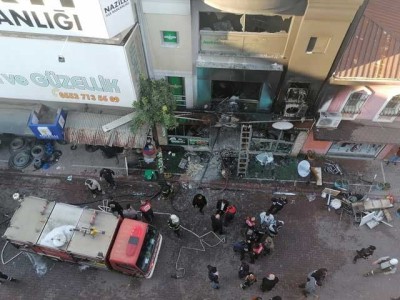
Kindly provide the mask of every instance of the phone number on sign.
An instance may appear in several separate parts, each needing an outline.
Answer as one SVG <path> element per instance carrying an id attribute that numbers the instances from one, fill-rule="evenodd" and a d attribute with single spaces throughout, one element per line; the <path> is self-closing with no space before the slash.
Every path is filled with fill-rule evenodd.
<path id="1" fill-rule="evenodd" d="M 69 99 L 88 100 L 94 101 L 113 102 L 118 102 L 120 101 L 119 97 L 113 96 L 100 95 L 86 94 L 81 93 L 81 94 L 76 93 L 60 92 L 58 94 L 61 98 L 65 99 Z"/>

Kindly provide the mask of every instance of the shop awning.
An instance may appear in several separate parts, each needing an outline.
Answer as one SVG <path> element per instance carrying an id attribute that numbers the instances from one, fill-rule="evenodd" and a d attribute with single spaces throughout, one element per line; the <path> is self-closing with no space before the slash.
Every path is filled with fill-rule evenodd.
<path id="1" fill-rule="evenodd" d="M 14 108 L 0 108 L 0 133 L 5 133 L 18 135 L 23 136 L 34 136 L 33 132 L 32 132 L 28 126 L 28 120 L 32 110 L 26 110 Z"/>
<path id="2" fill-rule="evenodd" d="M 107 132 L 103 131 L 102 126 L 121 118 L 121 116 L 78 112 L 68 112 L 68 114 L 64 130 L 65 140 L 70 143 L 79 144 L 99 145 L 108 146 L 114 146 L 128 148 L 143 148 L 146 142 L 149 127 L 147 126 L 143 127 L 135 134 L 130 131 L 130 122 L 120 126 Z"/>
<path id="3" fill-rule="evenodd" d="M 381 123 L 368 120 L 342 120 L 337 129 L 314 128 L 314 136 L 316 140 L 332 141 L 336 142 L 345 141 L 356 143 L 387 144 L 400 143 L 400 126 L 399 122 L 387 123 Z"/>
<path id="4" fill-rule="evenodd" d="M 233 69 L 250 70 L 273 71 L 283 71 L 283 65 L 270 61 L 269 62 L 266 58 L 230 56 L 213 55 L 199 54 L 196 63 L 196 67 L 211 68 Z"/>

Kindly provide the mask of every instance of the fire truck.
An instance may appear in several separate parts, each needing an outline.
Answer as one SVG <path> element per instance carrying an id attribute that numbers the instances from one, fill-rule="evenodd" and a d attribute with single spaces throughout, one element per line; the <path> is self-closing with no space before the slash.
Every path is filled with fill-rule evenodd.
<path id="1" fill-rule="evenodd" d="M 155 227 L 143 222 L 124 218 L 119 218 L 112 214 L 101 210 L 80 207 L 63 203 L 58 203 L 37 197 L 29 196 L 19 200 L 20 204 L 12 217 L 3 237 L 20 250 L 38 254 L 60 261 L 70 262 L 102 269 L 113 270 L 133 276 L 151 278 L 153 274 L 162 242 L 162 236 Z"/>

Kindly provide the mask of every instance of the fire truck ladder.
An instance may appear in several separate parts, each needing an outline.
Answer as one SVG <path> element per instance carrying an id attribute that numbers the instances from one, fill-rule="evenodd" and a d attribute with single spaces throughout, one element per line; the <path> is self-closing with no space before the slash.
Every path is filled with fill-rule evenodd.
<path id="1" fill-rule="evenodd" d="M 250 125 L 242 125 L 241 127 L 240 144 L 238 161 L 237 174 L 238 177 L 245 177 L 247 173 L 249 158 L 249 152 L 250 142 L 252 134 L 252 126 Z"/>

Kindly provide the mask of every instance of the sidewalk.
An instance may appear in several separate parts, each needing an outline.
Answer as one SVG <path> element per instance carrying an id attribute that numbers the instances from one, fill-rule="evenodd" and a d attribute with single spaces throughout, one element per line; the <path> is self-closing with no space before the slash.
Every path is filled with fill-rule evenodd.
<path id="1" fill-rule="evenodd" d="M 57 163 L 53 164 L 47 169 L 34 170 L 33 164 L 22 170 L 14 170 L 12 171 L 28 174 L 46 176 L 69 177 L 67 176 L 90 177 L 97 178 L 101 169 L 105 167 L 114 170 L 119 180 L 128 181 L 140 181 L 144 180 L 144 170 L 126 163 L 131 159 L 124 154 L 119 154 L 117 158 L 108 159 L 103 156 L 101 151 L 90 152 L 86 151 L 84 145 L 78 145 L 76 150 L 71 150 L 71 145 L 61 145 L 55 142 L 55 149 L 62 151 L 62 155 Z M 400 165 L 386 165 L 385 161 L 375 160 L 364 160 L 337 158 L 332 159 L 342 167 L 345 175 L 342 178 L 347 179 L 350 183 L 350 187 L 353 191 L 368 192 L 373 197 L 383 197 L 389 194 L 393 195 L 396 201 L 400 202 Z M 170 180 L 178 180 L 196 186 L 214 186 L 218 188 L 257 189 L 268 186 L 272 189 L 276 188 L 290 190 L 298 190 L 319 192 L 324 187 L 332 187 L 335 180 L 342 179 L 337 175 L 333 175 L 323 172 L 323 187 L 317 187 L 313 182 L 309 185 L 304 184 L 307 181 L 300 177 L 295 181 L 291 181 L 279 182 L 270 180 L 256 179 L 231 179 L 228 183 L 220 177 L 219 161 L 212 156 L 208 164 L 203 164 L 203 168 L 194 174 L 184 174 L 179 177 L 176 176 Z M 7 142 L 0 145 L 0 170 L 10 169 L 7 163 L 11 155 Z M 369 184 L 359 179 L 357 174 L 362 174 L 362 177 L 365 181 L 384 182 L 390 183 L 390 190 L 380 191 L 375 189 Z M 318 166 L 323 167 L 323 162 L 321 161 Z"/>

